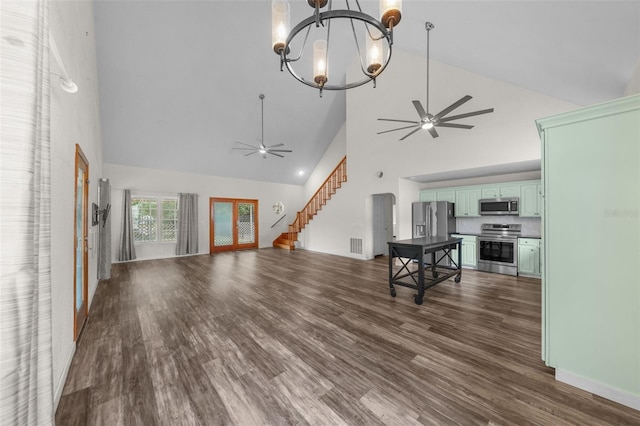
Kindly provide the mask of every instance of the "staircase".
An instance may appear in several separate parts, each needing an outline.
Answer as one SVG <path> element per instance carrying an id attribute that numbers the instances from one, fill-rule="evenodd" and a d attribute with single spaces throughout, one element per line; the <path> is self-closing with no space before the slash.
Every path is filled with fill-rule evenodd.
<path id="1" fill-rule="evenodd" d="M 320 210 L 343 183 L 347 181 L 346 164 L 346 155 L 320 187 L 301 211 L 297 212 L 294 222 L 288 226 L 288 232 L 283 233 L 273 241 L 273 247 L 294 250 L 298 235 Z"/>

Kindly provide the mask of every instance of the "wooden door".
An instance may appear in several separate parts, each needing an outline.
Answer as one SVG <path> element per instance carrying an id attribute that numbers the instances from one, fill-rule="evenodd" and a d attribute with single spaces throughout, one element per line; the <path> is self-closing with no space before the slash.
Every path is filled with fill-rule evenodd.
<path id="1" fill-rule="evenodd" d="M 258 248 L 258 200 L 222 198 L 210 198 L 210 253 L 247 249 Z"/>
<path id="2" fill-rule="evenodd" d="M 77 340 L 88 315 L 88 237 L 87 233 L 88 225 L 88 196 L 89 174 L 89 164 L 79 145 L 76 144 L 75 173 L 75 193 L 74 216 L 74 341 Z"/>

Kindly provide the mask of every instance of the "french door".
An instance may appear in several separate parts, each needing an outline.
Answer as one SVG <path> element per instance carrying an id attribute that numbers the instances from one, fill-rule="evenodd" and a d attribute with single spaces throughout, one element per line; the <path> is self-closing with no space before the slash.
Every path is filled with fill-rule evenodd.
<path id="1" fill-rule="evenodd" d="M 245 249 L 258 248 L 258 201 L 245 199 L 214 198 L 210 198 L 210 253 Z"/>
<path id="2" fill-rule="evenodd" d="M 88 237 L 87 232 L 88 226 L 87 222 L 88 202 L 89 167 L 88 162 L 79 145 L 76 144 L 75 179 L 74 233 L 74 341 L 77 340 L 88 315 Z"/>

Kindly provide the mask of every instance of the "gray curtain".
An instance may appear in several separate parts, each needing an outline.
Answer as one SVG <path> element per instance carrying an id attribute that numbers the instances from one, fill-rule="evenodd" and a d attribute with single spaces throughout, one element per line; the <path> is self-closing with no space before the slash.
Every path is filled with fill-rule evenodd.
<path id="1" fill-rule="evenodd" d="M 2 253 L 0 257 L 0 425 L 52 425 L 54 421 L 53 398 L 51 288 L 51 148 L 49 128 L 49 27 L 47 1 L 29 1 L 3 1 L 0 5 L 2 24 L 0 28 L 0 40 L 2 40 L 0 76 L 1 100 L 0 167 L 2 171 L 0 182 L 0 198 L 1 214 L 0 229 Z"/>
<path id="2" fill-rule="evenodd" d="M 176 255 L 194 254 L 198 253 L 198 194 L 179 193 L 177 231 Z"/>
<path id="3" fill-rule="evenodd" d="M 121 234 L 120 243 L 118 251 L 117 260 L 122 261 L 127 261 L 136 259 L 135 249 L 133 235 L 133 222 L 132 217 L 131 194 L 130 190 L 124 190 L 123 199 L 123 210 L 121 228 Z"/>
<path id="4" fill-rule="evenodd" d="M 111 226 L 110 199 L 111 191 L 109 179 L 100 179 L 99 184 L 99 210 L 103 212 L 98 225 L 98 235 L 99 239 L 98 252 L 98 279 L 109 279 L 111 271 Z"/>

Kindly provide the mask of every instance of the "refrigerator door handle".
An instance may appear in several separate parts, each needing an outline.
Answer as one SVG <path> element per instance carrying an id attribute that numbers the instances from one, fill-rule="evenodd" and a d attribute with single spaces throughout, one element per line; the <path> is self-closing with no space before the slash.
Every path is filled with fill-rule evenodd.
<path id="1" fill-rule="evenodd" d="M 432 236 L 431 226 L 432 222 L 432 215 L 431 204 L 429 203 L 427 204 L 426 205 L 426 210 L 425 214 L 426 218 L 426 229 L 425 236 L 430 237 Z"/>

